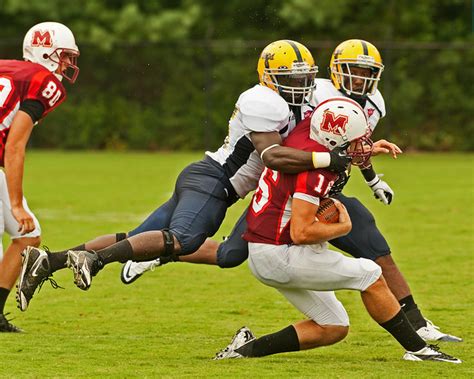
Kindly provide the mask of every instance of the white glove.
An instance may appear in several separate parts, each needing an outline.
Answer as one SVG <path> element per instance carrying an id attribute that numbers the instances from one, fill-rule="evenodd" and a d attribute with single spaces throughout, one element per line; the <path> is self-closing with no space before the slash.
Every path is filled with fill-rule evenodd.
<path id="1" fill-rule="evenodd" d="M 379 174 L 372 180 L 367 183 L 374 193 L 374 197 L 382 202 L 386 205 L 388 205 L 392 202 L 394 195 L 394 191 L 390 187 L 385 181 L 381 180 L 383 174 Z"/>

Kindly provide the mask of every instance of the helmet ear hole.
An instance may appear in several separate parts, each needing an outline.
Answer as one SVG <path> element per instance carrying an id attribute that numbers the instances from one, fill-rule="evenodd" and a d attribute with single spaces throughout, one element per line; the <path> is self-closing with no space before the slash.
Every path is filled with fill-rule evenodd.
<path id="1" fill-rule="evenodd" d="M 43 59 L 46 59 L 44 60 L 48 59 L 49 55 L 45 53 L 42 55 Z"/>

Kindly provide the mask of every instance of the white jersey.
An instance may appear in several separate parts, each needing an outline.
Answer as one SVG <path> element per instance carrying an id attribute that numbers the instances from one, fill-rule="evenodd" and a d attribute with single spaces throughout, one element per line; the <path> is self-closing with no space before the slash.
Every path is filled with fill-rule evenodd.
<path id="1" fill-rule="evenodd" d="M 379 120 L 384 117 L 386 113 L 384 100 L 380 92 L 377 90 L 375 94 L 368 97 L 364 108 L 368 121 L 370 127 L 373 132 Z M 330 98 L 335 97 L 345 96 L 343 93 L 336 89 L 330 79 L 316 79 L 316 88 L 311 98 L 310 105 L 316 106 L 320 103 Z"/>
<path id="2" fill-rule="evenodd" d="M 225 170 L 237 194 L 243 198 L 256 187 L 264 166 L 250 139 L 250 132 L 279 132 L 282 138 L 286 138 L 288 134 L 296 125 L 295 116 L 284 99 L 268 87 L 259 84 L 241 93 L 229 122 L 229 131 L 223 145 L 215 152 L 205 152 L 208 156 L 221 164 Z"/>

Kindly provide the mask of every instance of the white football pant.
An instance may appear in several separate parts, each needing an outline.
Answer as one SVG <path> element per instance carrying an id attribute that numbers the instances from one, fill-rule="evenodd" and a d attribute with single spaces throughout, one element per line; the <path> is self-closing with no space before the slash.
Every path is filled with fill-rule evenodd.
<path id="1" fill-rule="evenodd" d="M 2 237 L 5 232 L 10 235 L 11 239 L 14 239 L 28 237 L 37 237 L 41 235 L 41 228 L 38 220 L 28 207 L 26 199 L 23 197 L 23 205 L 25 209 L 33 218 L 35 225 L 35 229 L 31 232 L 22 236 L 19 231 L 19 224 L 13 216 L 11 210 L 11 205 L 5 176 L 4 172 L 0 170 L 0 241 L 0 260 L 3 256 L 3 250 Z"/>
<path id="2" fill-rule="evenodd" d="M 346 289 L 364 291 L 381 276 L 382 270 L 375 262 L 362 258 L 358 259 L 347 257 L 340 253 L 324 248 L 316 249 L 309 245 L 274 245 L 254 243 L 249 243 L 249 266 L 255 277 L 265 284 L 275 288 L 279 291 L 298 309 L 304 314 L 320 325 L 332 325 L 349 326 L 349 320 L 346 310 L 336 297 L 333 290 Z"/>

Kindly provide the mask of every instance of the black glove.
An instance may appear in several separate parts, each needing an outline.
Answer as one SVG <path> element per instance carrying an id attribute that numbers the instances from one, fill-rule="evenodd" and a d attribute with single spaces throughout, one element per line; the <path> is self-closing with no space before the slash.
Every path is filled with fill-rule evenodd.
<path id="1" fill-rule="evenodd" d="M 328 167 L 329 170 L 335 172 L 340 173 L 346 171 L 352 159 L 351 157 L 347 155 L 346 150 L 349 144 L 346 144 L 339 147 L 334 148 L 330 153 L 330 163 Z"/>
<path id="2" fill-rule="evenodd" d="M 329 197 L 335 196 L 342 192 L 343 189 L 350 177 L 350 176 L 347 171 L 346 171 L 339 173 L 338 179 L 335 181 L 331 188 L 329 192 Z"/>

